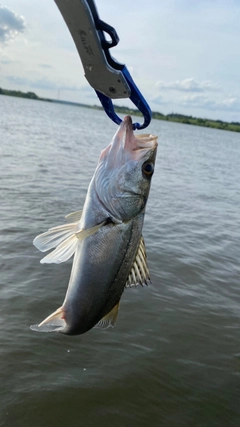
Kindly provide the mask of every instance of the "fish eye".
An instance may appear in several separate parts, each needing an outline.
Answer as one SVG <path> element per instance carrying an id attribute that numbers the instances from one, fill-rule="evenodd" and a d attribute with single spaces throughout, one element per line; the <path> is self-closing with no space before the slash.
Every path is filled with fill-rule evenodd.
<path id="1" fill-rule="evenodd" d="M 147 162 L 143 164 L 142 169 L 143 173 L 148 177 L 152 176 L 152 175 L 154 171 L 154 164 L 150 162 L 150 163 Z"/>

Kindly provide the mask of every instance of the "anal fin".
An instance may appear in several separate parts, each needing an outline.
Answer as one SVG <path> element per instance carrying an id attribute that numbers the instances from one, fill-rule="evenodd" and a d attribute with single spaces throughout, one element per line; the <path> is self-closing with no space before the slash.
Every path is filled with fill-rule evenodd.
<path id="1" fill-rule="evenodd" d="M 119 302 L 118 302 L 109 313 L 100 320 L 95 326 L 96 327 L 106 329 L 109 327 L 114 327 L 115 324 L 117 319 L 119 307 Z"/>

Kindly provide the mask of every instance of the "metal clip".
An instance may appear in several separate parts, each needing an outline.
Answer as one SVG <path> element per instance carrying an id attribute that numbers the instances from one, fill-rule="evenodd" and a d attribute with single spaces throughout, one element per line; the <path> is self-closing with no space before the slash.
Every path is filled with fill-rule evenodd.
<path id="1" fill-rule="evenodd" d="M 119 41 L 118 36 L 114 28 L 104 22 L 100 19 L 95 5 L 94 0 L 55 0 L 55 1 L 68 27 L 74 41 L 83 65 L 86 78 L 95 91 L 106 113 L 115 123 L 120 124 L 122 120 L 115 112 L 112 99 L 130 98 L 131 100 L 143 115 L 144 119 L 144 123 L 133 123 L 133 129 L 142 129 L 147 127 L 151 120 L 151 110 L 148 104 L 138 89 L 125 65 L 118 62 L 110 55 L 109 49 L 117 45 Z M 110 35 L 111 41 L 106 40 L 104 33 Z"/>

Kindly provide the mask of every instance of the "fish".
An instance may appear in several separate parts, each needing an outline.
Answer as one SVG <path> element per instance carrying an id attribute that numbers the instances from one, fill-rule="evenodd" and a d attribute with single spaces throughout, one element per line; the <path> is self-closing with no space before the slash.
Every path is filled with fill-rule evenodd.
<path id="1" fill-rule="evenodd" d="M 77 335 L 85 333 L 94 327 L 107 328 L 115 325 L 118 314 L 120 300 L 125 288 L 140 285 L 148 285 L 150 281 L 145 245 L 142 232 L 145 210 L 150 189 L 151 179 L 153 175 L 157 150 L 157 136 L 150 134 L 135 135 L 132 128 L 132 120 L 130 116 L 126 116 L 121 123 L 110 144 L 101 152 L 96 169 L 89 185 L 84 205 L 82 210 L 67 215 L 65 224 L 50 229 L 46 232 L 37 236 L 32 243 L 42 252 L 54 249 L 39 262 L 44 263 L 62 263 L 74 256 L 69 282 L 63 305 L 39 324 L 30 327 L 33 331 L 42 332 L 57 332 L 69 335 Z"/>

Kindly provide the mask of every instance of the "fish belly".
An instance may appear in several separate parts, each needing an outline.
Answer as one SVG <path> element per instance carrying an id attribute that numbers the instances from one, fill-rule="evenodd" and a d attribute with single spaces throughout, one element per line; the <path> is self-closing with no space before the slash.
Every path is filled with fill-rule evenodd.
<path id="1" fill-rule="evenodd" d="M 75 334 L 83 333 L 90 329 L 100 321 L 119 301 L 122 294 L 135 258 L 142 232 L 143 218 L 142 214 L 127 223 L 115 224 L 108 224 L 100 229 L 95 235 L 90 236 L 80 243 L 74 257 L 73 265 L 67 292 L 63 305 L 66 320 L 68 327 L 68 333 Z"/>

